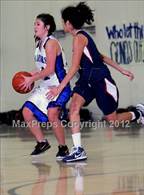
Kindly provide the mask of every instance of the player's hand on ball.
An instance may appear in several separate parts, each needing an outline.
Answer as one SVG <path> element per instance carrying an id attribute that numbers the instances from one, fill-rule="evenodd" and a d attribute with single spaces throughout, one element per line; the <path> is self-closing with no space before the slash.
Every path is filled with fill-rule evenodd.
<path id="1" fill-rule="evenodd" d="M 19 85 L 23 91 L 26 91 L 31 89 L 31 86 L 34 81 L 33 81 L 32 77 L 23 76 L 24 80 L 24 82 Z"/>
<path id="2" fill-rule="evenodd" d="M 16 73 L 15 73 L 12 79 L 12 86 L 15 91 L 21 94 L 25 94 L 30 92 L 33 88 L 34 87 L 34 83 L 31 79 L 31 82 L 30 82 L 26 81 L 29 83 L 30 86 L 30 83 L 33 82 L 32 83 L 30 87 L 27 87 L 26 86 L 25 81 L 25 76 L 26 78 L 30 78 L 32 77 L 31 73 L 24 71 L 20 71 Z M 23 87 L 25 89 L 25 91 L 24 89 L 23 91 Z M 27 88 L 26 89 L 25 88 L 25 87 Z"/>

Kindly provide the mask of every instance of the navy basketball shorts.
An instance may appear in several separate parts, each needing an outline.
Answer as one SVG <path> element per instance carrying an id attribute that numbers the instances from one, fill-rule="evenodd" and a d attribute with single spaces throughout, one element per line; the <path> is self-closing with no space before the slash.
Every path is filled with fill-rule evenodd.
<path id="1" fill-rule="evenodd" d="M 108 76 L 96 82 L 95 81 L 91 81 L 88 83 L 85 81 L 81 79 L 78 80 L 73 90 L 73 94 L 76 93 L 83 97 L 85 99 L 85 103 L 84 106 L 86 106 L 92 102 L 95 99 L 98 106 L 103 113 L 104 115 L 108 115 L 112 113 L 117 110 L 118 106 L 119 98 L 119 94 L 118 89 L 115 82 L 112 78 L 111 76 Z"/>

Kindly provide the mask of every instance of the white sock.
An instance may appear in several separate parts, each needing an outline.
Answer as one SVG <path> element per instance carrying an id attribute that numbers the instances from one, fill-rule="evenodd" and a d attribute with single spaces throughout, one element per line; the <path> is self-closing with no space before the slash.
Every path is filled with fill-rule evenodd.
<path id="1" fill-rule="evenodd" d="M 42 142 L 47 142 L 47 139 L 42 139 L 44 140 L 39 140 L 40 144 Z"/>
<path id="2" fill-rule="evenodd" d="M 81 147 L 81 133 L 79 132 L 80 133 L 76 133 L 72 134 L 72 138 L 74 146 L 77 147 Z"/>
<path id="3" fill-rule="evenodd" d="M 136 117 L 136 116 L 134 112 L 130 112 L 132 116 L 132 117 L 131 121 L 135 119 Z"/>

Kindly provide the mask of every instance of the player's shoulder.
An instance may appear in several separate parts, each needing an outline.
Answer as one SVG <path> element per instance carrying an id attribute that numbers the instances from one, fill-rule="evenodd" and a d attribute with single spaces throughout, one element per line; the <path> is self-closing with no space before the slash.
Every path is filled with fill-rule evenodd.
<path id="1" fill-rule="evenodd" d="M 77 33 L 75 37 L 74 35 L 74 43 L 79 44 L 83 44 L 81 43 L 87 44 L 88 41 L 86 36 L 85 35 L 81 33 Z"/>
<path id="2" fill-rule="evenodd" d="M 55 37 L 51 36 L 50 36 L 45 45 L 45 47 L 57 47 L 59 43 L 58 42 L 58 41 Z"/>
<path id="3" fill-rule="evenodd" d="M 51 35 L 50 37 L 49 35 L 49 41 L 52 45 L 52 43 L 55 44 L 53 43 L 57 44 L 60 42 L 56 39 L 58 38 L 55 38 L 55 37 Z"/>

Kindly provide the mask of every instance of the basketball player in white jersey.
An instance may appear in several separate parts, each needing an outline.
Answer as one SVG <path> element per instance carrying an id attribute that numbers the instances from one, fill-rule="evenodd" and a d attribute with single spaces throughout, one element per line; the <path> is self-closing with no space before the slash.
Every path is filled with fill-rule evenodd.
<path id="1" fill-rule="evenodd" d="M 62 49 L 57 39 L 54 38 L 52 34 L 55 31 L 56 27 L 54 19 L 51 15 L 47 14 L 39 14 L 36 18 L 34 25 L 35 38 L 36 40 L 35 60 L 37 71 L 31 72 L 33 77 L 25 77 L 25 80 L 21 87 L 26 91 L 34 81 L 40 80 L 39 85 L 33 91 L 30 97 L 23 106 L 23 115 L 26 123 L 29 124 L 29 129 L 36 139 L 37 143 L 34 150 L 30 155 L 36 155 L 40 154 L 50 148 L 50 145 L 47 139 L 46 140 L 38 122 L 47 122 L 49 121 L 52 125 L 53 130 L 59 145 L 58 147 L 59 149 L 56 155 L 57 160 L 61 160 L 69 153 L 68 148 L 65 144 L 65 139 L 64 130 L 61 124 L 60 118 L 61 110 L 64 109 L 66 104 L 71 96 L 71 91 L 69 83 L 61 93 L 56 96 L 52 101 L 47 99 L 45 95 L 48 89 L 53 86 L 58 86 L 63 79 L 66 75 L 66 72 L 64 68 L 65 61 Z"/>

